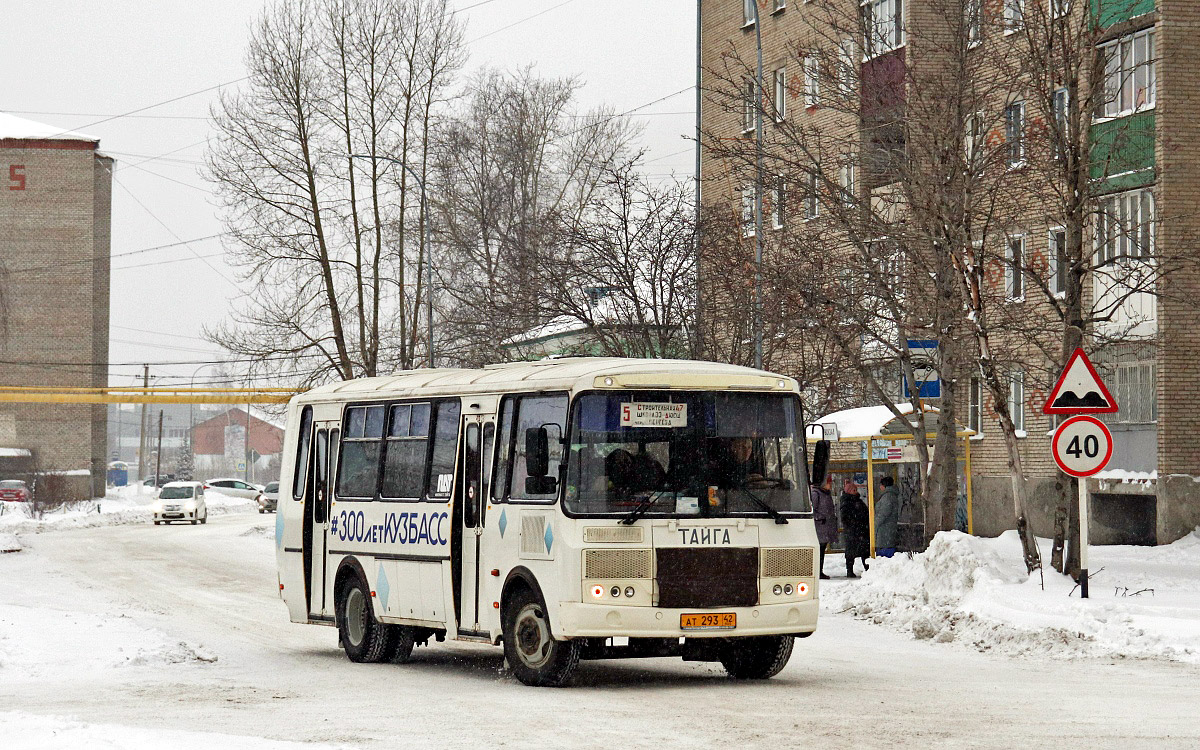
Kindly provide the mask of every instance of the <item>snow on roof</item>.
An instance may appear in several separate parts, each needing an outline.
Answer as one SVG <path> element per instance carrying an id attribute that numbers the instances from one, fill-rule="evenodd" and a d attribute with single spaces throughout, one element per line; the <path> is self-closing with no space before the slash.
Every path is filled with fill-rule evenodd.
<path id="1" fill-rule="evenodd" d="M 562 315 L 554 318 L 546 323 L 510 337 L 501 342 L 503 347 L 516 344 L 526 344 L 542 339 L 588 329 L 588 324 L 573 316 L 567 315 Z"/>
<path id="2" fill-rule="evenodd" d="M 838 439 L 844 440 L 865 439 L 882 434 L 883 429 L 891 422 L 897 418 L 891 409 L 884 405 L 879 405 L 838 411 L 817 419 L 809 420 L 809 439 L 821 437 L 819 429 L 814 430 L 814 425 L 827 424 L 836 424 Z M 911 404 L 895 404 L 896 409 L 906 415 L 912 414 L 913 408 Z M 926 412 L 935 413 L 939 411 L 936 407 L 924 406 Z"/>
<path id="3" fill-rule="evenodd" d="M 31 452 L 27 449 L 11 448 L 0 448 L 0 457 L 8 458 L 13 457 L 27 457 L 31 456 Z"/>
<path id="4" fill-rule="evenodd" d="M 0 139 L 45 140 L 63 140 L 84 141 L 98 143 L 100 139 L 96 137 L 21 118 L 0 111 Z"/>

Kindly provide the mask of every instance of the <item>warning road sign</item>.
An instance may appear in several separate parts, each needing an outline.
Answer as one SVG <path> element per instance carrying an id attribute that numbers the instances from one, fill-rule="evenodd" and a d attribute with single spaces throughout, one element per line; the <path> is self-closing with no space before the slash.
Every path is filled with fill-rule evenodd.
<path id="1" fill-rule="evenodd" d="M 1113 443 L 1111 434 L 1106 426 L 1099 420 L 1094 417 L 1083 415 L 1065 420 L 1055 432 L 1052 442 L 1052 452 L 1057 464 L 1065 473 L 1077 477 L 1088 477 L 1100 471 L 1107 465 L 1113 451 Z"/>
<path id="2" fill-rule="evenodd" d="M 1077 348 L 1072 355 L 1045 403 L 1042 413 L 1049 414 L 1112 413 L 1118 412 L 1118 405 L 1104 384 L 1082 348 Z"/>

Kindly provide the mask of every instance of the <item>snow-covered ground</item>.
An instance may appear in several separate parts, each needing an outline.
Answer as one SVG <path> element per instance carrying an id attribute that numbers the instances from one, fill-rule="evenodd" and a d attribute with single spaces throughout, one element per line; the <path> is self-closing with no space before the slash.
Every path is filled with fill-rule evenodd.
<path id="1" fill-rule="evenodd" d="M 249 748 L 531 747 L 759 747 L 952 748 L 1056 744 L 1065 748 L 1200 747 L 1193 635 L 1200 537 L 1159 549 L 1103 548 L 1093 549 L 1093 600 L 1068 597 L 1069 582 L 1047 578 L 1046 592 L 1023 576 L 1013 540 L 944 535 L 927 555 L 879 562 L 863 581 L 823 581 L 821 627 L 813 637 L 798 641 L 792 661 L 779 677 L 758 684 L 730 681 L 718 666 L 665 659 L 584 663 L 572 689 L 527 689 L 506 674 L 498 648 L 455 643 L 418 649 L 410 665 L 357 665 L 345 660 L 332 629 L 291 624 L 277 595 L 272 519 L 249 509 L 217 515 L 205 526 L 154 527 L 146 514 L 148 495 L 123 507 L 105 500 L 95 520 L 0 525 L 0 534 L 16 535 L 23 550 L 0 556 L 0 748 Z M 1111 586 L 1155 589 L 1154 596 L 1112 596 Z M 842 560 L 830 557 L 825 570 L 839 573 Z"/>
<path id="2" fill-rule="evenodd" d="M 1089 599 L 1081 599 L 1074 581 L 1049 569 L 1029 576 L 1021 560 L 1020 542 L 1014 530 L 994 539 L 976 538 L 957 531 L 939 534 L 924 554 L 876 560 L 859 582 L 836 577 L 821 588 L 823 613 L 846 613 L 924 639 L 962 644 L 980 650 L 1041 657 L 1160 658 L 1200 664 L 1200 529 L 1173 544 L 1155 548 L 1122 546 L 1092 547 L 1090 557 Z M 826 559 L 827 574 L 845 570 L 841 557 Z M 1039 540 L 1043 558 L 1049 560 L 1050 540 Z"/>
<path id="3" fill-rule="evenodd" d="M 105 497 L 61 507 L 47 512 L 39 519 L 32 518 L 27 503 L 1 502 L 0 534 L 31 533 L 60 529 L 136 524 L 152 521 L 155 490 L 135 485 L 110 489 Z M 206 493 L 205 501 L 210 516 L 228 513 L 243 513 L 257 510 L 257 504 L 249 499 L 224 495 L 211 488 Z"/>

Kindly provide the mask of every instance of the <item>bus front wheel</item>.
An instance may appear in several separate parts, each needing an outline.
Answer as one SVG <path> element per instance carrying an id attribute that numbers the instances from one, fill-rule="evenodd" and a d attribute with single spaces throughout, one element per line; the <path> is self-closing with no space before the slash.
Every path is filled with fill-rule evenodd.
<path id="1" fill-rule="evenodd" d="M 506 660 L 516 679 L 527 685 L 555 687 L 568 683 L 580 659 L 580 644 L 576 641 L 561 641 L 553 639 L 545 606 L 535 592 L 526 589 L 516 592 L 506 608 L 503 626 L 503 643 Z"/>
<path id="2" fill-rule="evenodd" d="M 358 576 L 350 576 L 342 583 L 337 599 L 336 618 L 340 641 L 349 659 L 361 663 L 382 662 L 390 653 L 391 629 L 376 620 L 372 610 L 370 594 L 366 586 Z"/>
<path id="3" fill-rule="evenodd" d="M 793 650 L 794 638 L 788 634 L 784 636 L 763 636 L 739 638 L 728 640 L 719 659 L 730 676 L 737 679 L 766 679 L 774 676 L 780 672 L 789 660 Z"/>

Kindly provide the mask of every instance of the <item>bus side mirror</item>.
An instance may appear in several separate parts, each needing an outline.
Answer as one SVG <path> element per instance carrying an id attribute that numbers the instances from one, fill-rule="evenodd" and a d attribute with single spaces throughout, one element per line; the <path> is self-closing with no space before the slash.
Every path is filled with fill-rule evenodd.
<path id="1" fill-rule="evenodd" d="M 531 478 L 545 478 L 549 473 L 549 449 L 548 432 L 543 426 L 534 428 L 527 428 L 525 434 L 525 447 L 526 473 Z"/>
<path id="2" fill-rule="evenodd" d="M 811 486 L 815 487 L 819 487 L 823 485 L 827 472 L 830 455 L 831 445 L 828 440 L 820 440 L 815 443 L 813 455 Z"/>

